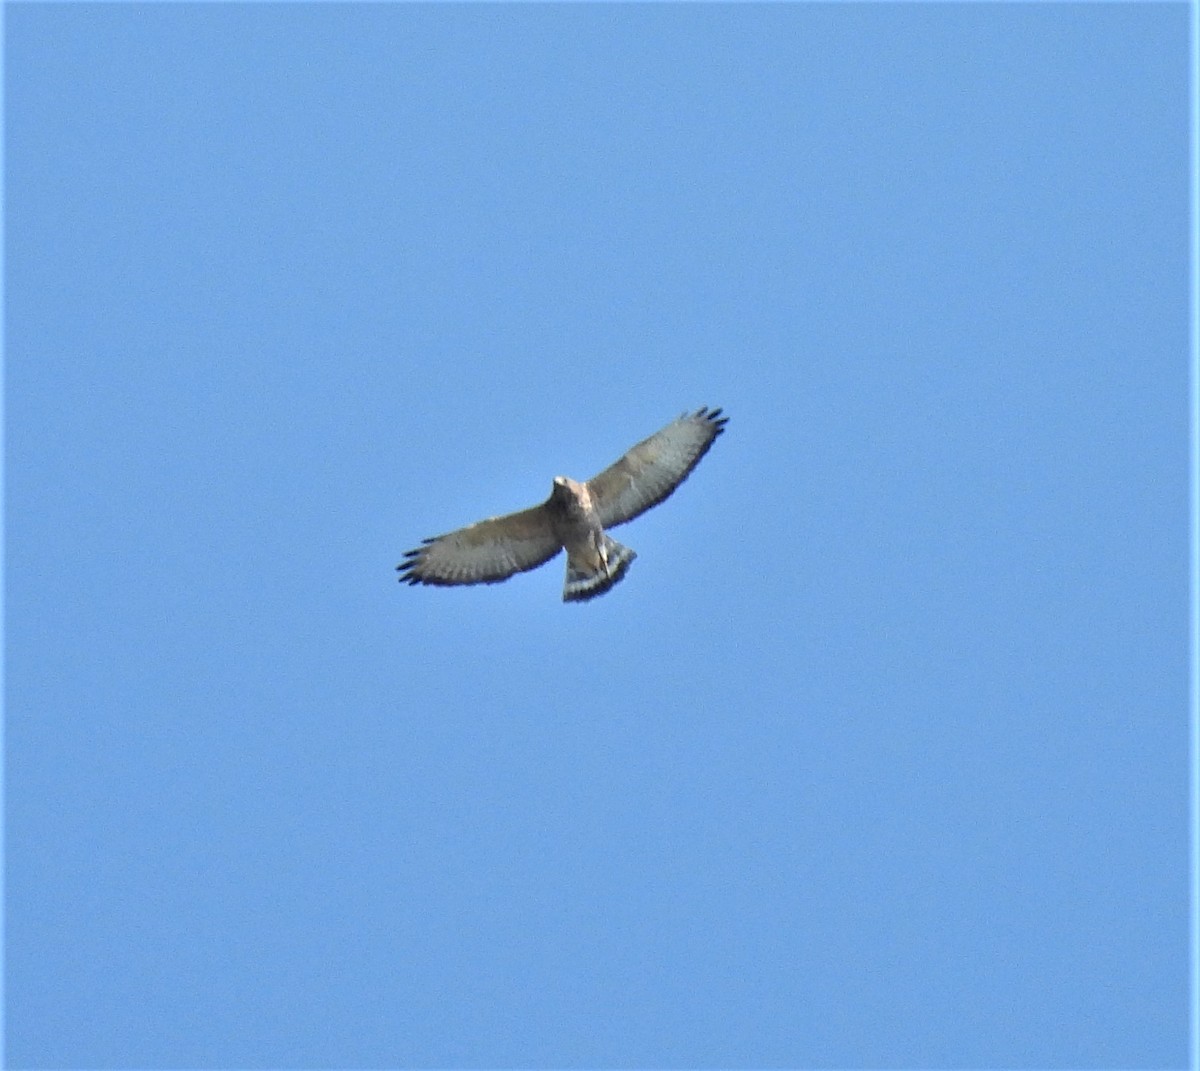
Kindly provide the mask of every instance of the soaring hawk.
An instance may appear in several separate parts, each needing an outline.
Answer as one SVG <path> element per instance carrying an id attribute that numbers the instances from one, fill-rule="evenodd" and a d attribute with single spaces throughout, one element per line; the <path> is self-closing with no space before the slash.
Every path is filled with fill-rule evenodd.
<path id="1" fill-rule="evenodd" d="M 566 548 L 567 558 L 563 601 L 584 601 L 604 593 L 622 579 L 637 554 L 608 535 L 604 530 L 629 521 L 669 497 L 705 455 L 728 421 L 720 409 L 704 409 L 684 415 L 629 450 L 622 458 L 584 484 L 564 476 L 555 476 L 550 497 L 542 504 L 520 512 L 491 518 L 425 541 L 421 546 L 406 553 L 404 562 L 397 567 L 401 583 L 438 585 L 492 584 L 544 564 Z"/>

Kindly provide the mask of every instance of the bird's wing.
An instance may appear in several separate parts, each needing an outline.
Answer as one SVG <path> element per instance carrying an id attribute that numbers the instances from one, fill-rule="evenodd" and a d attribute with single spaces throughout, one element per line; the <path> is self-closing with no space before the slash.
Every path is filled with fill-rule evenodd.
<path id="1" fill-rule="evenodd" d="M 603 526 L 607 528 L 629 521 L 667 498 L 686 478 L 722 432 L 728 418 L 722 417 L 720 408 L 710 410 L 706 407 L 692 414 L 686 414 L 635 446 L 615 463 L 589 481 L 587 485 Z"/>
<path id="2" fill-rule="evenodd" d="M 406 552 L 404 561 L 398 567 L 400 581 L 411 584 L 458 585 L 499 582 L 517 573 L 535 568 L 554 557 L 562 547 L 553 531 L 547 507 L 543 504 L 523 511 L 487 519 L 467 527 L 425 540 L 420 547 Z"/>

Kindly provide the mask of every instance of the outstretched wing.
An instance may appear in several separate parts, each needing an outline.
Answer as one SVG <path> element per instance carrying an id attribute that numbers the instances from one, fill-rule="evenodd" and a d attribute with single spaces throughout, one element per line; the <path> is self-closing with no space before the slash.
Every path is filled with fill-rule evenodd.
<path id="1" fill-rule="evenodd" d="M 517 573 L 535 568 L 554 557 L 562 548 L 552 529 L 547 508 L 544 504 L 519 512 L 487 519 L 464 528 L 424 541 L 421 547 L 406 552 L 404 561 L 398 567 L 400 581 L 411 584 L 458 585 L 499 582 Z"/>
<path id="2" fill-rule="evenodd" d="M 686 414 L 631 449 L 619 460 L 589 481 L 587 486 L 603 526 L 607 528 L 629 521 L 667 498 L 687 477 L 723 430 L 728 418 L 722 417 L 720 408 L 710 410 L 705 407 L 692 414 Z"/>

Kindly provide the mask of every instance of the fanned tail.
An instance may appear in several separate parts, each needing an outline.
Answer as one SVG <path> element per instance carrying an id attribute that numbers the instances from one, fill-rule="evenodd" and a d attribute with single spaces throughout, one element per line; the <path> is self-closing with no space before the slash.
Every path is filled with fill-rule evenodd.
<path id="1" fill-rule="evenodd" d="M 636 552 L 605 534 L 600 537 L 602 549 L 596 549 L 585 556 L 568 552 L 563 598 L 564 602 L 586 601 L 606 592 L 624 577 L 630 565 L 637 557 Z"/>

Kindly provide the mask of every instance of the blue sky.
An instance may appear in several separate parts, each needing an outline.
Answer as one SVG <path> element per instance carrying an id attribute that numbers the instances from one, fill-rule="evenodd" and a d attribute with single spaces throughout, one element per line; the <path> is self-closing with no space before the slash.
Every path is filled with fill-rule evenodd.
<path id="1" fill-rule="evenodd" d="M 549 1067 L 1131 1068 L 1181 1066 L 1187 1057 L 1187 7 L 1176 5 L 15 5 L 6 8 L 7 207 L 7 1061 L 21 1067 Z M 561 561 L 493 588 L 401 588 L 392 569 L 419 538 L 543 500 L 556 473 L 587 478 L 685 408 L 724 406 L 729 430 L 673 500 L 616 534 L 640 555 L 625 581 L 598 601 L 563 606 Z"/>

